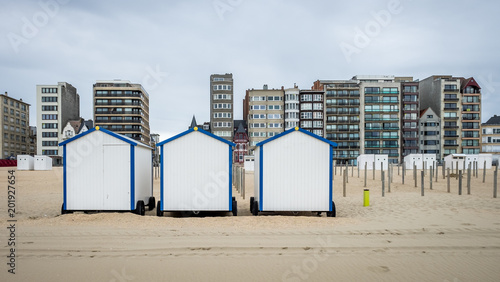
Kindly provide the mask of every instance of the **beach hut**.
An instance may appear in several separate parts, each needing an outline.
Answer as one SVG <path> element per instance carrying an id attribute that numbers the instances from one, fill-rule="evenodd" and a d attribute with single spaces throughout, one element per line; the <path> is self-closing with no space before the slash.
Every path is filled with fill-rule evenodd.
<path id="1" fill-rule="evenodd" d="M 255 159 L 254 156 L 250 155 L 245 155 L 244 160 L 244 165 L 245 171 L 254 171 L 254 163 Z"/>
<path id="2" fill-rule="evenodd" d="M 492 154 L 479 154 L 478 157 L 478 169 L 484 169 L 485 160 L 486 162 L 486 169 L 490 169 L 492 168 L 493 156 Z"/>
<path id="3" fill-rule="evenodd" d="M 52 170 L 52 158 L 48 156 L 39 155 L 35 155 L 34 160 L 34 170 Z"/>
<path id="4" fill-rule="evenodd" d="M 445 164 L 445 169 L 450 168 L 457 169 L 457 165 L 459 170 L 463 170 L 464 168 L 464 163 L 465 165 L 465 169 L 467 166 L 466 162 L 467 156 L 466 154 L 450 154 L 444 157 Z"/>
<path id="5" fill-rule="evenodd" d="M 415 165 L 417 170 L 418 169 L 422 169 L 425 165 L 426 170 L 431 168 L 431 166 L 435 165 L 436 159 L 436 155 L 434 154 L 410 154 L 404 157 L 404 159 L 405 165 L 407 169 L 413 169 L 414 164 Z"/>
<path id="6" fill-rule="evenodd" d="M 268 211 L 288 211 L 297 212 L 301 211 L 326 212 L 329 217 L 336 215 L 335 205 L 333 201 L 333 182 L 332 178 L 333 162 L 333 149 L 337 144 L 307 131 L 296 127 L 256 144 L 255 154 L 254 197 L 250 198 L 251 213 L 257 216 L 259 212 Z"/>
<path id="7" fill-rule="evenodd" d="M 367 170 L 373 170 L 373 164 L 375 164 L 375 170 L 381 170 L 381 166 L 385 170 L 389 169 L 388 168 L 388 155 L 374 154 L 362 154 L 357 157 L 357 161 L 358 169 L 364 170 L 365 164 L 366 163 Z"/>
<path id="8" fill-rule="evenodd" d="M 160 160 L 161 165 L 160 186 L 160 200 L 157 205 L 157 216 L 163 216 L 164 212 L 192 212 L 196 214 L 202 211 L 221 211 L 232 212 L 235 217 L 237 213 L 237 203 L 232 194 L 232 149 L 235 144 L 201 129 L 194 127 L 177 135 L 157 144 L 161 151 Z"/>
<path id="9" fill-rule="evenodd" d="M 17 170 L 33 170 L 34 168 L 34 157 L 33 157 L 29 155 L 18 155 L 17 158 Z"/>
<path id="10" fill-rule="evenodd" d="M 155 200 L 153 196 L 152 157 L 152 149 L 142 143 L 125 136 L 103 129 L 98 126 L 59 144 L 63 149 L 63 198 L 62 214 L 74 211 L 133 211 L 140 215 L 144 215 L 146 204 L 151 211 L 155 206 Z"/>

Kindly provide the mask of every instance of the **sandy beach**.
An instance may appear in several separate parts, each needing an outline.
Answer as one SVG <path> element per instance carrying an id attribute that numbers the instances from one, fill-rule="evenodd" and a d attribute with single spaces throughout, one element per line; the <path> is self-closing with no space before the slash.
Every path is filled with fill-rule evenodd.
<path id="1" fill-rule="evenodd" d="M 61 216 L 62 192 L 62 168 L 56 167 L 51 171 L 16 171 L 15 274 L 8 273 L 10 225 L 7 207 L 7 168 L 0 168 L 0 173 L 4 189 L 0 196 L 0 216 L 2 224 L 0 235 L 1 281 L 281 281 L 498 281 L 500 277 L 500 198 L 493 198 L 493 170 L 487 171 L 486 182 L 482 183 L 482 172 L 471 180 L 471 195 L 467 194 L 466 181 L 464 177 L 462 195 L 458 195 L 458 180 L 451 178 L 451 191 L 447 194 L 446 181 L 439 170 L 438 180 L 429 190 L 429 178 L 425 183 L 425 197 L 420 194 L 420 171 L 417 188 L 415 189 L 411 171 L 407 171 L 404 186 L 395 166 L 391 190 L 382 197 L 380 173 L 372 181 L 372 172 L 368 172 L 367 186 L 370 190 L 370 207 L 363 207 L 363 173 L 350 172 L 344 198 L 340 173 L 335 174 L 334 197 L 338 217 L 330 218 L 309 213 L 263 213 L 256 217 L 249 212 L 249 199 L 253 192 L 253 173 L 247 173 L 245 201 L 235 189 L 239 213 L 236 218 L 228 214 L 207 214 L 195 217 L 188 217 L 181 214 L 168 214 L 164 217 L 157 217 L 155 211 L 147 211 L 144 217 L 129 213 L 70 214 Z M 154 181 L 155 196 L 158 200 L 159 178 Z"/>

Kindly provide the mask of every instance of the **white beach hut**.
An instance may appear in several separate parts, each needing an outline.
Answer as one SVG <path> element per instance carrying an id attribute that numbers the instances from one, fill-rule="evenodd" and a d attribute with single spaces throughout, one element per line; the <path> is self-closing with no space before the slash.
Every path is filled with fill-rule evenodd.
<path id="1" fill-rule="evenodd" d="M 235 144 L 201 129 L 194 127 L 175 136 L 157 144 L 161 152 L 160 161 L 161 165 L 160 194 L 160 200 L 157 205 L 157 216 L 163 216 L 164 212 L 192 212 L 196 214 L 201 211 L 227 211 L 237 215 L 237 203 L 232 194 L 232 149 Z"/>
<path id="2" fill-rule="evenodd" d="M 375 164 L 375 170 L 381 170 L 381 166 L 385 170 L 389 169 L 388 168 L 388 155 L 374 154 L 362 154 L 357 157 L 357 161 L 358 169 L 364 170 L 365 166 L 365 162 L 366 164 L 367 170 L 373 170 L 373 164 Z"/>
<path id="3" fill-rule="evenodd" d="M 98 126 L 59 144 L 63 149 L 63 199 L 62 214 L 74 211 L 132 211 L 144 216 L 146 204 L 151 211 L 155 206 L 155 200 L 153 196 L 152 155 L 152 148 L 125 136 L 103 129 Z"/>
<path id="4" fill-rule="evenodd" d="M 17 158 L 17 170 L 33 170 L 34 168 L 34 157 L 29 155 L 18 155 Z"/>
<path id="5" fill-rule="evenodd" d="M 485 167 L 484 168 L 485 163 L 484 163 L 486 160 L 486 169 L 491 169 L 492 167 L 493 155 L 491 154 L 479 154 L 478 157 L 478 169 L 484 169 Z"/>
<path id="6" fill-rule="evenodd" d="M 268 211 L 297 211 L 327 212 L 327 216 L 335 216 L 336 212 L 333 200 L 333 182 L 332 178 L 333 160 L 333 149 L 337 144 L 302 129 L 293 128 L 257 144 L 255 152 L 254 195 L 250 200 L 251 213 L 257 216 L 259 212 Z"/>
<path id="7" fill-rule="evenodd" d="M 244 158 L 244 165 L 245 171 L 254 171 L 254 166 L 255 160 L 254 156 L 250 155 L 245 155 Z"/>
<path id="8" fill-rule="evenodd" d="M 404 157 L 405 168 L 409 169 L 413 169 L 413 165 L 415 165 L 417 170 L 418 169 L 423 169 L 424 165 L 426 169 L 430 169 L 431 166 L 435 165 L 436 159 L 436 155 L 434 154 L 410 154 Z"/>
<path id="9" fill-rule="evenodd" d="M 457 169 L 457 165 L 459 170 L 463 170 L 464 168 L 464 163 L 465 165 L 465 169 L 467 166 L 467 162 L 466 164 L 467 159 L 467 155 L 465 154 L 450 154 L 444 157 L 445 164 L 445 168 L 456 169 Z"/>
<path id="10" fill-rule="evenodd" d="M 48 156 L 39 155 L 35 155 L 34 160 L 34 170 L 52 170 L 52 158 Z"/>

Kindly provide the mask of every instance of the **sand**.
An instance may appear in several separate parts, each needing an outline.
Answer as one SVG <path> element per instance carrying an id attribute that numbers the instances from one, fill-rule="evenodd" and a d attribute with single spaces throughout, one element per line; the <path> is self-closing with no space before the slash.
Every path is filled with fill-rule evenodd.
<path id="1" fill-rule="evenodd" d="M 147 211 L 144 217 L 129 213 L 72 214 L 61 216 L 62 192 L 62 169 L 57 167 L 50 171 L 16 171 L 16 275 L 9 273 L 7 240 L 10 236 L 7 209 L 7 168 L 0 168 L 3 191 L 0 195 L 0 217 L 2 226 L 0 233 L 0 281 L 278 281 L 500 281 L 500 198 L 493 198 L 493 170 L 487 171 L 486 182 L 482 184 L 482 175 L 471 180 L 471 194 L 467 195 L 466 178 L 463 179 L 463 194 L 458 196 L 456 179 L 451 179 L 451 192 L 447 193 L 446 182 L 440 174 L 431 191 L 426 177 L 424 197 L 420 193 L 420 177 L 415 189 L 411 171 L 407 172 L 404 186 L 395 168 L 391 190 L 382 197 L 380 175 L 374 181 L 369 170 L 367 187 L 371 194 L 369 207 L 363 207 L 363 170 L 358 179 L 356 169 L 347 186 L 344 198 L 339 171 L 335 177 L 334 198 L 337 208 L 337 218 L 331 218 L 303 212 L 296 216 L 291 213 L 263 213 L 257 217 L 250 215 L 249 200 L 253 193 L 253 172 L 246 175 L 246 200 L 234 190 L 238 203 L 239 214 L 236 218 L 228 214 L 210 214 L 200 217 L 187 217 L 180 214 L 172 214 L 159 218 L 154 211 Z M 159 179 L 155 181 L 155 193 L 159 194 Z"/>

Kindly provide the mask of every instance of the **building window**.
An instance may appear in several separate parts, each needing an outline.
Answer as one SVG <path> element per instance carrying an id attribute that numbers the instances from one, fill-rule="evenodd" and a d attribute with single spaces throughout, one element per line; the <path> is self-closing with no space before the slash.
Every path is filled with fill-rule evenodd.
<path id="1" fill-rule="evenodd" d="M 269 96 L 268 99 L 268 101 L 282 101 L 282 98 L 284 97 L 278 96 Z"/>
<path id="2" fill-rule="evenodd" d="M 266 106 L 264 105 L 251 105 L 250 108 L 250 110 L 265 110 L 266 108 Z"/>
<path id="3" fill-rule="evenodd" d="M 56 102 L 58 101 L 58 97 L 43 97 L 41 98 L 42 102 Z"/>
<path id="4" fill-rule="evenodd" d="M 58 124 L 56 123 L 42 123 L 42 128 L 47 129 L 51 128 L 52 129 L 56 129 L 58 128 Z"/>
<path id="5" fill-rule="evenodd" d="M 231 109 L 232 105 L 227 103 L 223 103 L 221 104 L 213 104 L 213 108 L 216 109 Z"/>
<path id="6" fill-rule="evenodd" d="M 58 110 L 58 106 L 46 106 L 42 105 L 42 111 L 56 111 Z"/>
<path id="7" fill-rule="evenodd" d="M 231 113 L 223 112 L 221 113 L 215 113 L 213 114 L 214 118 L 231 118 L 232 114 Z"/>
<path id="8" fill-rule="evenodd" d="M 57 114 L 42 114 L 42 120 L 57 120 L 58 116 Z"/>
<path id="9" fill-rule="evenodd" d="M 268 114 L 267 118 L 270 119 L 281 119 L 282 117 L 282 115 L 280 114 Z"/>
<path id="10" fill-rule="evenodd" d="M 232 96 L 231 94 L 214 94 L 213 96 L 213 100 L 231 100 Z"/>
<path id="11" fill-rule="evenodd" d="M 42 93 L 57 93 L 57 88 L 42 88 Z"/>
<path id="12" fill-rule="evenodd" d="M 365 94 L 379 94 L 380 92 L 380 88 L 378 87 L 365 87 Z"/>
<path id="13" fill-rule="evenodd" d="M 250 117 L 250 119 L 266 119 L 266 115 L 264 114 L 251 114 Z"/>
<path id="14" fill-rule="evenodd" d="M 58 146 L 58 141 L 42 141 L 42 146 Z"/>

